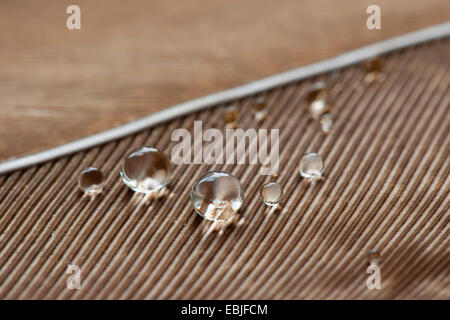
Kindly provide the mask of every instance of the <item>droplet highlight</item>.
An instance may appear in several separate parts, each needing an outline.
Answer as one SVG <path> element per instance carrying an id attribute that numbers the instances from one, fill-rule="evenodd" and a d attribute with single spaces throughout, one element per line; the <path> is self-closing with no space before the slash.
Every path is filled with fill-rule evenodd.
<path id="1" fill-rule="evenodd" d="M 264 98 L 262 97 L 260 97 L 254 100 L 254 104 L 252 108 L 254 117 L 258 122 L 262 122 L 263 121 L 267 118 L 268 114 L 268 112 L 266 102 Z"/>
<path id="2" fill-rule="evenodd" d="M 79 187 L 85 194 L 92 195 L 98 194 L 102 192 L 105 179 L 103 172 L 99 169 L 95 167 L 90 167 L 85 169 L 80 173 L 78 181 Z"/>
<path id="3" fill-rule="evenodd" d="M 280 204 L 283 195 L 283 191 L 281 186 L 277 183 L 271 182 L 272 183 L 267 183 L 263 185 L 260 191 L 260 194 L 261 198 L 266 205 L 271 206 L 275 206 L 279 204 Z"/>
<path id="4" fill-rule="evenodd" d="M 197 213 L 205 219 L 213 221 L 225 221 L 233 217 L 239 210 L 243 204 L 244 196 L 244 192 L 240 182 L 238 179 L 229 173 L 222 171 L 211 171 L 201 176 L 192 188 L 190 195 L 191 197 L 191 203 Z"/>
<path id="5" fill-rule="evenodd" d="M 302 158 L 300 162 L 300 175 L 304 178 L 309 178 L 314 179 L 319 178 L 322 176 L 324 169 L 323 161 L 321 157 L 316 153 L 306 153 Z"/>
<path id="6" fill-rule="evenodd" d="M 170 182 L 171 173 L 170 162 L 168 158 L 163 152 L 156 148 L 152 147 L 140 147 L 128 154 L 123 160 L 120 174 L 121 174 L 123 182 L 131 189 L 137 192 L 149 194 L 164 188 Z"/>
<path id="7" fill-rule="evenodd" d="M 311 86 L 307 95 L 307 101 L 309 105 L 309 110 L 311 115 L 314 120 L 318 120 L 322 114 L 328 110 L 329 108 L 327 104 L 328 92 L 326 88 L 326 84 L 323 82 L 317 82 Z"/>

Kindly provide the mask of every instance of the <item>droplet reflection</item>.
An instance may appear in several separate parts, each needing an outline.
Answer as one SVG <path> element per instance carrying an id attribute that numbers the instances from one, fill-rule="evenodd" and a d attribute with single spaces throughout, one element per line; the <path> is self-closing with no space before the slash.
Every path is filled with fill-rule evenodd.
<path id="1" fill-rule="evenodd" d="M 161 189 L 167 185 L 170 179 L 171 173 L 170 166 L 170 162 L 166 155 L 158 149 L 153 147 L 141 147 L 128 154 L 124 159 L 122 165 L 121 174 L 123 181 L 128 187 L 137 192 L 144 193 L 151 193 Z"/>
<path id="2" fill-rule="evenodd" d="M 191 191 L 191 204 L 199 215 L 206 219 L 214 221 L 224 221 L 234 216 L 242 206 L 244 197 L 244 192 L 238 179 L 226 172 L 220 171 L 213 171 L 202 175 L 194 185 Z"/>
<path id="3" fill-rule="evenodd" d="M 105 178 L 103 172 L 99 169 L 94 167 L 90 167 L 85 169 L 80 173 L 78 181 L 80 189 L 86 194 L 90 195 L 94 195 L 98 194 L 102 192 Z"/>
<path id="4" fill-rule="evenodd" d="M 302 158 L 300 162 L 300 172 L 301 176 L 305 178 L 316 179 L 321 177 L 323 173 L 324 167 L 322 159 L 317 153 L 306 153 Z"/>

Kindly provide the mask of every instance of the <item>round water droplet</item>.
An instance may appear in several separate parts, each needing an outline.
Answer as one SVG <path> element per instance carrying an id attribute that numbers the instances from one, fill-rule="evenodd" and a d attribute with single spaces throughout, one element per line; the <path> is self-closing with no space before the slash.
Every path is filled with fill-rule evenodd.
<path id="1" fill-rule="evenodd" d="M 368 253 L 368 260 L 369 264 L 379 264 L 381 261 L 380 256 L 381 258 L 380 252 L 376 249 L 370 249 Z"/>
<path id="2" fill-rule="evenodd" d="M 153 147 L 141 147 L 128 154 L 124 159 L 122 165 L 121 174 L 123 181 L 128 187 L 137 192 L 144 193 L 151 193 L 161 189 L 167 185 L 170 179 L 171 172 L 170 169 L 170 162 L 166 155 L 158 149 Z"/>
<path id="3" fill-rule="evenodd" d="M 327 133 L 331 130 L 333 123 L 333 118 L 331 114 L 327 113 L 321 116 L 320 123 L 322 132 Z"/>
<path id="4" fill-rule="evenodd" d="M 302 158 L 300 162 L 300 173 L 302 177 L 307 178 L 320 178 L 324 170 L 322 158 L 316 153 L 306 153 Z"/>
<path id="5" fill-rule="evenodd" d="M 271 182 L 266 184 L 262 186 L 260 193 L 260 195 L 264 203 L 269 206 L 274 206 L 280 203 L 283 195 L 283 191 L 281 187 L 278 183 Z"/>
<path id="6" fill-rule="evenodd" d="M 264 98 L 263 97 L 259 97 L 254 100 L 253 109 L 256 111 L 258 111 L 266 109 L 266 102 Z"/>
<path id="7" fill-rule="evenodd" d="M 99 169 L 94 167 L 90 167 L 85 169 L 80 173 L 79 178 L 79 186 L 82 191 L 87 194 L 97 194 L 101 192 L 103 187 L 104 181 L 105 180 L 103 172 Z"/>
<path id="8" fill-rule="evenodd" d="M 198 214 L 200 214 L 203 218 L 214 221 L 225 221 L 234 216 L 242 206 L 244 197 L 244 193 L 239 180 L 227 172 L 219 171 L 214 171 L 203 174 L 194 185 L 191 191 L 191 203 Z"/>

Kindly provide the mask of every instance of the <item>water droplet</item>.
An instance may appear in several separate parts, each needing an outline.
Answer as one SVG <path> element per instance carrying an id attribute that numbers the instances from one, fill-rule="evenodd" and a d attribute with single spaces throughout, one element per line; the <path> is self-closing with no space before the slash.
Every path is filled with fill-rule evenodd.
<path id="1" fill-rule="evenodd" d="M 336 69 L 338 70 L 333 70 L 330 75 L 330 81 L 334 82 L 336 80 L 340 77 L 341 77 L 342 71 L 341 69 Z"/>
<path id="2" fill-rule="evenodd" d="M 254 115 L 255 119 L 259 122 L 263 121 L 267 118 L 268 114 L 268 111 L 266 107 L 266 103 L 264 98 L 262 97 L 260 97 L 256 99 L 255 98 L 253 107 Z"/>
<path id="3" fill-rule="evenodd" d="M 254 100 L 253 109 L 256 111 L 258 111 L 266 109 L 266 102 L 264 98 L 263 97 L 259 97 Z"/>
<path id="4" fill-rule="evenodd" d="M 383 60 L 377 57 L 374 57 L 369 59 L 365 61 L 365 69 L 367 74 L 364 78 L 364 82 L 368 83 L 369 84 L 376 81 L 380 82 L 384 81 L 385 77 L 382 71 L 383 64 Z"/>
<path id="5" fill-rule="evenodd" d="M 165 188 L 160 188 L 160 189 L 152 191 L 147 193 L 141 194 L 135 194 L 143 197 L 140 197 L 136 198 L 136 201 L 142 203 L 146 203 L 144 204 L 149 205 L 153 202 L 169 197 L 169 191 Z"/>
<path id="6" fill-rule="evenodd" d="M 255 119 L 259 122 L 260 122 L 264 121 L 267 117 L 268 115 L 268 111 L 266 110 L 262 110 L 260 111 L 256 111 L 254 114 Z"/>
<path id="7" fill-rule="evenodd" d="M 370 249 L 367 256 L 369 264 L 380 264 L 381 260 L 380 257 L 381 257 L 380 252 L 376 249 Z"/>
<path id="8" fill-rule="evenodd" d="M 99 169 L 94 167 L 90 167 L 85 169 L 80 173 L 78 182 L 80 188 L 85 194 L 94 195 L 102 192 L 104 182 L 105 178 L 103 172 Z"/>
<path id="9" fill-rule="evenodd" d="M 328 92 L 326 89 L 326 84 L 323 82 L 319 82 L 312 85 L 307 95 L 307 101 L 309 105 L 309 110 L 311 114 L 312 118 L 316 120 L 320 118 L 320 115 L 327 111 L 328 107 L 327 102 Z"/>
<path id="10" fill-rule="evenodd" d="M 264 185 L 262 187 L 260 191 L 260 195 L 264 203 L 269 206 L 273 206 L 278 205 L 281 201 L 283 195 L 283 191 L 281 187 L 278 183 L 271 182 Z"/>
<path id="11" fill-rule="evenodd" d="M 191 192 L 191 203 L 198 214 L 200 214 L 203 218 L 214 221 L 224 221 L 234 216 L 242 206 L 244 197 L 244 192 L 238 179 L 226 172 L 220 171 L 214 171 L 203 174 L 194 185 Z"/>
<path id="12" fill-rule="evenodd" d="M 144 193 L 152 193 L 161 189 L 167 185 L 170 179 L 171 172 L 170 167 L 170 162 L 166 155 L 158 149 L 153 147 L 140 147 L 127 155 L 124 159 L 122 165 L 121 174 L 123 181 L 128 187 L 137 192 Z"/>
<path id="13" fill-rule="evenodd" d="M 302 177 L 307 178 L 320 178 L 322 175 L 324 169 L 323 164 L 322 158 L 316 153 L 306 153 L 302 158 L 300 162 L 300 173 Z"/>
<path id="14" fill-rule="evenodd" d="M 327 133 L 331 130 L 333 123 L 333 118 L 331 114 L 327 113 L 325 114 L 323 114 L 320 119 L 320 123 L 322 132 Z"/>
<path id="15" fill-rule="evenodd" d="M 223 119 L 225 123 L 227 128 L 236 128 L 237 126 L 237 121 L 239 117 L 239 111 L 236 107 L 232 106 L 227 108 L 226 108 L 224 113 L 223 115 Z"/>

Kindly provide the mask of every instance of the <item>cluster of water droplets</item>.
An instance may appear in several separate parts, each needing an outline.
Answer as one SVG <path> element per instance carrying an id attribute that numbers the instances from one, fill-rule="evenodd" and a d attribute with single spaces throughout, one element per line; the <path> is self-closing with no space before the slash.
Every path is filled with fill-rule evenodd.
<path id="1" fill-rule="evenodd" d="M 327 87 L 326 83 L 322 82 L 318 82 L 311 85 L 307 94 L 306 98 L 311 119 L 315 121 L 319 121 L 320 126 L 323 133 L 327 133 L 331 130 L 333 123 L 333 117 L 330 112 L 331 106 L 328 100 L 329 93 Z"/>
<path id="2" fill-rule="evenodd" d="M 157 148 L 144 146 L 136 149 L 125 156 L 122 162 L 120 174 L 125 185 L 134 191 L 156 197 L 161 194 L 158 191 L 163 189 L 169 183 L 171 175 L 171 165 L 167 156 Z M 94 167 L 90 167 L 83 170 L 79 176 L 79 187 L 86 195 L 95 195 L 102 192 L 105 179 L 103 172 L 99 169 Z"/>
<path id="3" fill-rule="evenodd" d="M 190 194 L 191 203 L 196 212 L 202 217 L 210 221 L 219 222 L 229 221 L 233 219 L 242 207 L 244 199 L 244 191 L 239 180 L 230 173 L 222 171 L 210 171 L 199 177 L 192 187 Z M 137 193 L 148 194 L 153 194 L 165 188 L 171 180 L 171 164 L 167 156 L 160 150 L 154 147 L 143 146 L 132 151 L 123 159 L 120 172 L 124 184 Z M 332 130 L 334 118 L 330 112 L 329 92 L 325 82 L 317 82 L 311 86 L 306 96 L 310 118 L 319 122 L 322 133 L 327 133 Z M 93 167 L 88 167 L 79 174 L 79 187 L 85 194 L 94 195 L 102 192 L 105 180 L 105 176 L 100 169 Z M 322 158 L 319 154 L 312 152 L 304 154 L 299 163 L 299 173 L 302 178 L 315 180 L 323 177 L 324 165 Z M 269 207 L 279 207 L 283 196 L 283 189 L 281 185 L 275 182 L 270 182 L 261 186 L 259 194 L 264 204 Z M 367 72 L 365 80 L 369 82 L 382 79 L 382 61 L 377 58 L 366 60 L 365 67 Z M 257 97 L 252 100 L 253 117 L 259 122 L 265 120 L 269 114 L 265 97 Z M 236 128 L 239 120 L 239 111 L 236 106 L 230 106 L 225 109 L 222 117 L 226 128 Z M 370 263 L 379 263 L 379 251 L 371 250 L 368 258 Z"/>

